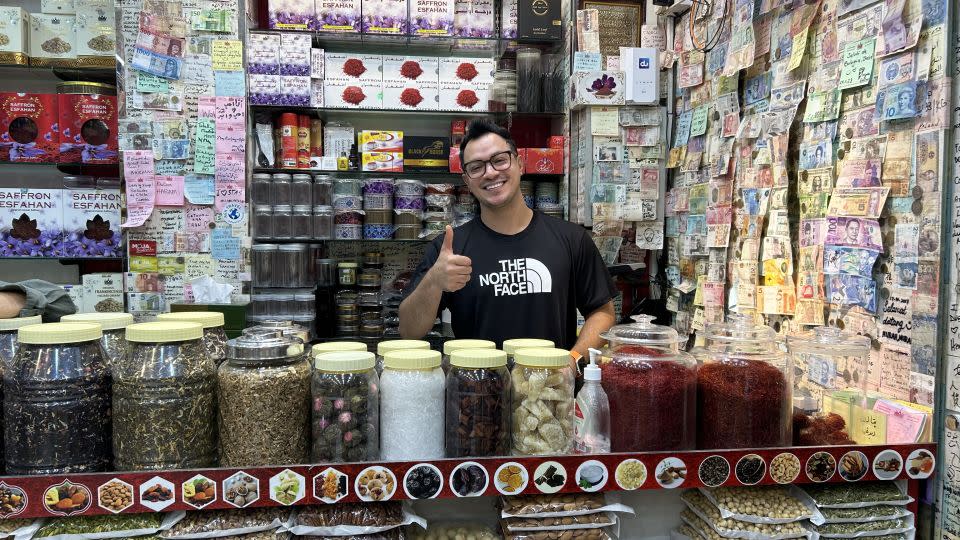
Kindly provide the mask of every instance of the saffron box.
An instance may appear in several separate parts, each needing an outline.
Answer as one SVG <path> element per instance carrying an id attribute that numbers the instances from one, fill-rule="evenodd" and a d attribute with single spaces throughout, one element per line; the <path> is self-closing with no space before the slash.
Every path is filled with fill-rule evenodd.
<path id="1" fill-rule="evenodd" d="M 343 53 L 325 53 L 324 63 L 325 79 L 337 81 L 364 82 L 375 82 L 380 83 L 383 79 L 383 55 L 378 55 Z"/>
<path id="2" fill-rule="evenodd" d="M 63 193 L 64 200 L 63 219 L 64 242 L 63 257 L 120 257 L 124 255 L 120 224 L 121 220 L 121 195 L 118 189 L 65 189 Z"/>
<path id="3" fill-rule="evenodd" d="M 562 149 L 550 148 L 521 148 L 518 152 L 523 161 L 525 174 L 563 174 L 564 164 L 564 153 Z"/>
<path id="4" fill-rule="evenodd" d="M 117 97 L 98 94 L 59 94 L 58 98 L 59 136 L 59 163 L 113 164 L 118 162 L 118 146 Z"/>
<path id="5" fill-rule="evenodd" d="M 436 110 L 439 106 L 439 88 L 436 81 L 411 81 L 389 80 L 383 82 L 383 102 L 386 107 L 393 109 L 416 110 Z"/>
<path id="6" fill-rule="evenodd" d="M 56 189 L 0 188 L 0 257 L 22 256 L 39 257 L 60 257 L 63 253 L 63 190 Z"/>
<path id="7" fill-rule="evenodd" d="M 57 95 L 50 94 L 0 93 L 0 161 L 53 163 L 57 161 L 59 145 L 57 102 Z"/>

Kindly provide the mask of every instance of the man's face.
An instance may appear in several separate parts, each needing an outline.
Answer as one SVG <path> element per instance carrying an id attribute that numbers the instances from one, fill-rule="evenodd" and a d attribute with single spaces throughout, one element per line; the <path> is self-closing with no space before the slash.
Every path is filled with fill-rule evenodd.
<path id="1" fill-rule="evenodd" d="M 852 240 L 856 240 L 859 236 L 860 231 L 860 227 L 859 223 L 855 221 L 852 221 L 847 224 L 846 228 L 847 238 Z"/>
<path id="2" fill-rule="evenodd" d="M 494 169 L 492 164 L 487 164 L 483 174 L 476 178 L 471 178 L 464 173 L 464 181 L 473 195 L 477 198 L 481 205 L 490 208 L 499 208 L 507 205 L 519 196 L 519 185 L 522 168 L 522 164 L 518 156 L 510 156 L 510 166 L 506 170 L 498 171 Z M 488 133 L 479 138 L 469 142 L 464 151 L 463 158 L 464 170 L 469 162 L 480 160 L 488 160 L 496 154 L 512 150 L 507 142 L 500 136 L 492 133 Z"/>

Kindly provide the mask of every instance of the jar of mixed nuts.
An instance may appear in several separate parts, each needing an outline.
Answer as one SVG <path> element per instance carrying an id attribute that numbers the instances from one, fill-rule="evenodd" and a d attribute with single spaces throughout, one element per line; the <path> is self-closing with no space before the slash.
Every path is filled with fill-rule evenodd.
<path id="1" fill-rule="evenodd" d="M 445 443 L 446 457 L 497 456 L 510 455 L 510 374 L 506 367 L 506 353 L 492 348 L 484 349 L 455 349 L 451 355 L 451 367 L 446 379 L 446 438 Z"/>
<path id="2" fill-rule="evenodd" d="M 382 341 L 377 344 L 377 371 L 382 374 L 384 363 L 384 358 L 387 353 L 395 351 L 406 350 L 429 350 L 430 346 L 429 342 L 422 340 L 404 340 L 394 340 Z"/>
<path id="3" fill-rule="evenodd" d="M 14 318 L 10 319 L 0 319 L 0 363 L 0 371 L 11 366 L 16 355 L 18 347 L 18 343 L 17 339 L 18 329 L 24 326 L 42 323 L 42 318 L 39 314 L 35 316 Z"/>
<path id="4" fill-rule="evenodd" d="M 455 339 L 444 342 L 443 347 L 442 367 L 445 373 L 449 373 L 450 369 L 450 361 L 452 353 L 458 350 L 479 349 L 496 349 L 496 345 L 493 341 L 477 339 Z"/>
<path id="5" fill-rule="evenodd" d="M 13 363 L 4 373 L 4 413 L 6 470 L 9 475 L 38 475 L 104 471 L 110 466 L 110 375 L 103 349 L 99 343 L 102 333 L 99 325 L 91 323 L 53 323 L 20 327 L 18 331 L 19 348 Z"/>
<path id="6" fill-rule="evenodd" d="M 129 325 L 126 330 L 129 351 L 127 357 L 113 368 L 114 385 L 113 400 L 114 412 L 113 439 L 116 470 L 151 470 L 214 467 L 217 460 L 216 431 L 216 365 L 202 343 L 203 327 L 200 323 L 183 321 L 158 321 Z"/>
<path id="7" fill-rule="evenodd" d="M 347 351 L 321 352 L 315 356 L 312 383 L 312 461 L 317 462 L 351 462 L 377 460 L 379 455 L 380 403 L 380 380 L 374 368 L 375 360 L 373 353 L 355 350 Z M 351 342 L 333 342 L 322 345 L 347 344 Z"/>
<path id="8" fill-rule="evenodd" d="M 518 338 L 503 341 L 502 349 L 507 353 L 507 363 L 508 369 L 512 370 L 515 364 L 515 354 L 517 350 L 524 348 L 553 348 L 555 345 L 553 341 L 544 339 L 522 338 Z"/>
<path id="9" fill-rule="evenodd" d="M 445 381 L 441 367 L 441 353 L 427 349 L 392 350 L 386 353 L 381 388 L 381 458 L 385 460 L 417 460 L 440 459 L 444 454 L 444 409 Z"/>
<path id="10" fill-rule="evenodd" d="M 568 351 L 561 349 L 533 349 L 526 348 L 515 351 L 516 366 L 512 373 L 512 397 L 513 455 L 565 454 L 571 450 L 573 441 L 574 373 L 570 363 L 571 358 Z"/>
<path id="11" fill-rule="evenodd" d="M 208 354 L 218 367 L 225 360 L 227 339 L 224 327 L 225 319 L 223 312 L 211 311 L 184 311 L 158 314 L 157 319 L 163 321 L 176 321 L 193 322 L 201 324 L 203 328 L 203 342 Z"/>
<path id="12" fill-rule="evenodd" d="M 125 329 L 128 325 L 133 324 L 134 319 L 131 314 L 119 312 L 93 312 L 89 313 L 81 313 L 63 316 L 60 322 L 87 322 L 99 324 L 102 330 L 102 336 L 100 341 L 104 348 L 109 367 L 114 365 L 125 357 L 127 352 L 127 343 L 125 337 Z"/>
<path id="13" fill-rule="evenodd" d="M 285 336 L 279 331 L 243 335 L 227 343 L 227 361 L 218 369 L 219 429 L 222 467 L 261 466 L 307 462 L 309 458 L 310 390 L 310 364 L 303 354 L 304 346 L 299 339 Z"/>

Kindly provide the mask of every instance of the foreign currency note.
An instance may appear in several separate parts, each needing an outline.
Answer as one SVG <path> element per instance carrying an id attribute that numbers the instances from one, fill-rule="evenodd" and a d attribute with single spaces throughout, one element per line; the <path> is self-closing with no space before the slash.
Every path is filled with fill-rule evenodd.
<path id="1" fill-rule="evenodd" d="M 870 188 L 838 188 L 834 189 L 827 211 L 827 216 L 840 216 L 878 219 L 891 189 L 887 187 L 872 187 Z"/>
<path id="2" fill-rule="evenodd" d="M 882 252 L 883 248 L 879 223 L 875 220 L 858 218 L 838 217 L 826 217 L 826 228 L 825 245 L 856 247 Z"/>
<path id="3" fill-rule="evenodd" d="M 851 274 L 871 278 L 874 264 L 878 256 L 877 252 L 863 249 L 832 246 L 826 246 L 823 258 L 823 274 Z"/>

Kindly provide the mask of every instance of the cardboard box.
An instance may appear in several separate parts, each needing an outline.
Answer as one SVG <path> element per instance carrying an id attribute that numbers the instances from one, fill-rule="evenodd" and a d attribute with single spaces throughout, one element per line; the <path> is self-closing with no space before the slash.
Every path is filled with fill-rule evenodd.
<path id="1" fill-rule="evenodd" d="M 551 136 L 548 140 L 548 148 L 565 149 L 565 136 Z"/>
<path id="2" fill-rule="evenodd" d="M 455 13 L 455 0 L 410 0 L 409 18 L 410 22 L 410 34 L 414 35 L 435 36 L 445 36 L 452 35 Z"/>
<path id="3" fill-rule="evenodd" d="M 52 163 L 57 161 L 59 144 L 57 101 L 57 95 L 51 94 L 0 93 L 0 140 L 10 142 L 0 146 L 0 161 L 29 162 L 39 162 Z"/>
<path id="4" fill-rule="evenodd" d="M 494 0 L 455 0 L 454 34 L 458 36 L 478 38 L 493 38 L 495 33 L 494 14 Z"/>
<path id="5" fill-rule="evenodd" d="M 378 55 L 343 53 L 327 53 L 325 55 L 325 79 L 340 82 L 373 82 L 380 83 L 383 79 L 383 55 Z"/>
<path id="6" fill-rule="evenodd" d="M 324 93 L 324 81 L 321 79 L 311 79 L 311 87 L 310 106 L 321 108 L 325 106 Z"/>
<path id="7" fill-rule="evenodd" d="M 30 49 L 31 65 L 51 65 L 55 64 L 54 60 L 73 60 L 77 59 L 76 30 L 76 17 L 72 15 L 57 15 L 37 13 L 31 13 L 30 18 Z"/>
<path id="8" fill-rule="evenodd" d="M 439 104 L 439 110 L 482 112 L 487 111 L 491 83 L 480 83 L 470 84 L 454 82 L 440 83 Z"/>
<path id="9" fill-rule="evenodd" d="M 62 257 L 63 221 L 63 189 L 1 188 L 0 193 L 0 257 L 9 256 Z"/>
<path id="10" fill-rule="evenodd" d="M 324 126 L 323 135 L 323 146 L 324 156 L 336 158 L 342 156 L 348 156 L 352 146 L 356 141 L 354 127 L 347 125 L 332 125 L 328 123 Z"/>
<path id="11" fill-rule="evenodd" d="M 407 0 L 361 0 L 362 24 L 362 32 L 370 34 L 391 34 L 398 35 L 407 33 L 408 23 Z"/>
<path id="12" fill-rule="evenodd" d="M 315 29 L 320 31 L 329 32 L 359 33 L 361 26 L 361 15 L 362 11 L 361 0 L 316 0 L 316 18 Z M 305 5 L 310 2 L 300 2 Z"/>
<path id="13" fill-rule="evenodd" d="M 282 33 L 279 56 L 280 66 L 279 75 L 304 76 L 309 77 L 311 72 L 312 56 L 312 42 L 310 34 Z"/>
<path id="14" fill-rule="evenodd" d="M 82 276 L 83 292 L 84 312 L 124 312 L 124 292 L 123 273 L 95 273 Z"/>
<path id="15" fill-rule="evenodd" d="M 440 58 L 436 57 L 420 56 L 386 55 L 383 59 L 383 81 L 400 81 L 406 83 L 438 82 Z"/>
<path id="16" fill-rule="evenodd" d="M 517 6 L 518 0 L 502 0 L 501 5 L 501 17 L 500 21 L 501 29 L 500 33 L 502 38 L 511 39 L 516 39 L 517 35 Z"/>
<path id="17" fill-rule="evenodd" d="M 285 30 L 306 30 L 314 24 L 314 18 L 315 14 L 313 2 L 282 0 L 268 0 L 267 4 L 268 18 L 268 27 L 272 29 Z"/>
<path id="18" fill-rule="evenodd" d="M 651 48 L 620 47 L 620 69 L 624 71 L 625 77 L 625 98 L 627 102 L 639 104 L 659 104 L 660 76 L 658 50 Z"/>
<path id="19" fill-rule="evenodd" d="M 116 52 L 116 27 L 114 2 L 110 0 L 84 0 L 77 5 L 76 16 L 77 27 L 76 32 L 77 55 L 82 59 L 87 58 L 81 65 L 99 66 L 112 65 Z"/>
<path id="20" fill-rule="evenodd" d="M 378 109 L 383 108 L 383 83 L 379 81 L 373 82 L 334 81 L 326 78 L 324 88 L 324 98 L 325 106 L 329 108 L 345 108 Z"/>
<path id="21" fill-rule="evenodd" d="M 324 49 L 314 48 L 311 51 L 311 68 L 310 77 L 313 79 L 323 79 L 325 76 L 325 53 Z"/>
<path id="22" fill-rule="evenodd" d="M 439 106 L 439 85 L 435 82 L 408 82 L 392 80 L 383 82 L 383 103 L 390 108 L 406 110 L 436 110 Z"/>
<path id="23" fill-rule="evenodd" d="M 75 0 L 41 0 L 40 4 L 41 8 L 41 13 L 48 14 L 57 14 L 61 15 L 70 14 L 75 14 L 77 9 Z M 80 0 L 81 6 L 84 0 Z"/>
<path id="24" fill-rule="evenodd" d="M 446 82 L 473 83 L 492 83 L 497 64 L 492 59 L 476 58 L 462 58 L 452 57 L 440 59 L 439 74 L 439 79 L 441 83 Z"/>
<path id="25" fill-rule="evenodd" d="M 309 106 L 311 97 L 311 80 L 309 76 L 286 76 L 282 75 L 280 78 L 280 95 L 283 105 L 294 106 Z"/>
<path id="26" fill-rule="evenodd" d="M 362 130 L 359 135 L 358 150 L 361 152 L 403 152 L 404 144 L 404 135 L 402 131 L 382 131 Z"/>
<path id="27" fill-rule="evenodd" d="M 403 164 L 404 160 L 402 152 L 365 152 L 361 154 L 361 170 L 369 172 L 403 172 Z"/>
<path id="28" fill-rule="evenodd" d="M 84 304 L 83 301 L 83 286 L 79 284 L 65 284 L 61 286 L 67 293 L 74 305 L 77 313 L 82 313 Z"/>
<path id="29" fill-rule="evenodd" d="M 518 153 L 524 162 L 524 174 L 545 174 L 556 175 L 563 174 L 564 168 L 564 153 L 562 149 L 546 148 L 521 148 Z"/>
<path id="30" fill-rule="evenodd" d="M 572 86 L 571 95 L 571 106 L 576 107 L 588 105 L 625 105 L 624 80 L 624 75 L 622 71 L 606 71 L 574 72 L 571 81 Z"/>
<path id="31" fill-rule="evenodd" d="M 282 103 L 281 94 L 281 76 L 275 75 L 250 74 L 247 76 L 248 88 L 248 93 L 251 104 L 268 105 L 278 105 Z"/>
<path id="32" fill-rule="evenodd" d="M 442 172 L 449 170 L 450 145 L 448 137 L 413 136 L 406 136 L 404 141 L 403 154 L 404 158 L 403 165 L 405 171 Z"/>
<path id="33" fill-rule="evenodd" d="M 247 47 L 247 74 L 280 75 L 280 58 L 281 38 L 281 34 L 251 32 Z"/>
<path id="34" fill-rule="evenodd" d="M 522 39 L 542 41 L 557 41 L 562 39 L 562 27 L 561 4 L 560 0 L 517 0 L 517 28 L 518 38 Z"/>
<path id="35" fill-rule="evenodd" d="M 7 43 L 0 45 L 0 63 L 7 64 L 26 65 L 28 62 L 30 18 L 28 13 L 21 7 L 0 6 L 0 32 L 8 37 Z"/>
<path id="36" fill-rule="evenodd" d="M 451 146 L 449 156 L 449 172 L 454 173 L 463 173 L 461 160 L 460 157 L 460 151 L 458 146 Z"/>
<path id="37" fill-rule="evenodd" d="M 116 96 L 93 94 L 59 94 L 58 99 L 59 133 L 59 153 L 58 162 L 63 163 L 112 164 L 118 163 L 118 143 L 117 100 Z"/>
<path id="38" fill-rule="evenodd" d="M 121 195 L 119 189 L 68 189 L 63 190 L 64 205 L 63 210 L 63 228 L 64 234 L 63 257 L 121 257 L 125 255 L 120 224 L 121 220 Z"/>

